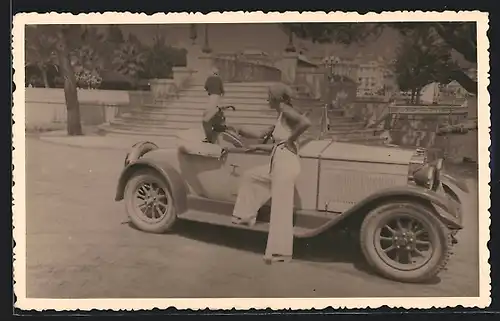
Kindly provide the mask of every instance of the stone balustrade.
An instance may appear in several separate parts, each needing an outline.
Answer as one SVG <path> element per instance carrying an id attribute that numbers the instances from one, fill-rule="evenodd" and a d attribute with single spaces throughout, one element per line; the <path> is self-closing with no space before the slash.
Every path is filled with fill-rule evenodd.
<path id="1" fill-rule="evenodd" d="M 312 98 L 318 99 L 322 98 L 323 91 L 324 73 L 321 71 L 313 71 L 309 70 L 297 69 L 295 79 L 295 85 L 302 89 L 306 95 Z"/>
<path id="2" fill-rule="evenodd" d="M 267 63 L 247 60 L 241 57 L 235 56 L 234 57 L 228 56 L 214 56 L 212 60 L 213 65 L 218 69 L 221 77 L 226 82 L 264 82 L 281 81 L 281 71 L 277 68 Z"/>
<path id="3" fill-rule="evenodd" d="M 477 138 L 477 132 L 472 131 L 466 135 L 437 135 L 438 129 L 443 126 L 454 125 L 465 122 L 469 119 L 475 117 L 475 110 L 477 102 L 474 98 L 470 99 L 467 105 L 398 105 L 390 104 L 382 98 L 376 99 L 358 99 L 346 107 L 352 117 L 365 123 L 366 128 L 377 128 L 383 131 L 382 135 L 392 144 L 409 147 L 421 147 L 438 150 L 449 159 L 461 159 L 465 157 L 477 160 Z M 467 144 L 463 144 L 464 140 L 468 140 Z"/>

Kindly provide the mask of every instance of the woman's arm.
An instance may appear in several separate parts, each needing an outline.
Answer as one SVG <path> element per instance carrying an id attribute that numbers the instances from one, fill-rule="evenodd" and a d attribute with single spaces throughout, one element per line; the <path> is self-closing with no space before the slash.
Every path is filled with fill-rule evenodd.
<path id="1" fill-rule="evenodd" d="M 311 125 L 310 120 L 305 116 L 301 114 L 293 108 L 288 106 L 284 106 L 282 111 L 285 118 L 295 125 L 292 127 L 292 132 L 288 140 L 290 142 L 295 142 Z"/>
<path id="2" fill-rule="evenodd" d="M 262 151 L 266 152 L 270 152 L 273 150 L 274 146 L 274 144 L 254 144 L 256 145 L 251 145 L 247 148 L 249 148 L 249 150 Z"/>
<path id="3" fill-rule="evenodd" d="M 266 131 L 261 131 L 253 129 L 241 127 L 233 127 L 237 132 L 240 135 L 246 138 L 253 139 L 260 139 L 265 137 L 269 132 L 273 130 L 274 126 L 271 126 L 271 127 L 265 130 Z"/>
<path id="4" fill-rule="evenodd" d="M 243 147 L 232 147 L 232 146 L 223 148 L 228 152 L 245 152 L 258 151 L 271 152 L 273 148 L 274 145 L 266 144 L 253 144 L 255 145 L 251 145 Z"/>

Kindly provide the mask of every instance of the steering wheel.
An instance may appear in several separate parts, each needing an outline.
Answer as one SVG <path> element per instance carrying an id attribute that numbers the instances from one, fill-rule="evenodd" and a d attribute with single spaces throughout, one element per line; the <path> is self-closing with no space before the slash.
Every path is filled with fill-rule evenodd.
<path id="1" fill-rule="evenodd" d="M 263 139 L 263 144 L 267 144 L 269 140 L 271 140 L 273 144 L 274 142 L 275 144 L 275 140 L 273 136 L 273 131 L 269 131 L 268 134 L 267 132 Z"/>
<path id="2" fill-rule="evenodd" d="M 226 118 L 224 114 L 224 110 L 231 109 L 234 111 L 236 110 L 234 106 L 230 105 L 226 106 L 217 106 L 217 112 L 212 119 L 212 130 L 219 133 L 223 132 L 227 130 L 226 122 Z"/>

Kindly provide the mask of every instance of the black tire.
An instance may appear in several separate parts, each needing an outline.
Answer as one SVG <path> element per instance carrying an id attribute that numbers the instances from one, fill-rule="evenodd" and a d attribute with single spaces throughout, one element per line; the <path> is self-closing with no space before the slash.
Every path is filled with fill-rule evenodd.
<path id="1" fill-rule="evenodd" d="M 159 174 L 152 170 L 141 170 L 136 173 L 129 179 L 125 188 L 125 205 L 127 214 L 134 226 L 145 232 L 154 233 L 164 233 L 172 229 L 177 220 L 176 210 L 172 195 L 169 187 L 165 181 Z M 138 204 L 140 202 L 147 203 L 144 192 L 148 190 L 147 185 L 153 188 L 157 191 L 157 199 L 150 204 L 154 205 L 146 206 Z"/>
<path id="2" fill-rule="evenodd" d="M 362 223 L 360 231 L 360 241 L 361 249 L 369 265 L 384 277 L 401 282 L 414 283 L 422 283 L 434 277 L 445 268 L 451 254 L 452 239 L 448 229 L 434 214 L 428 206 L 415 202 L 404 202 L 386 203 L 370 211 Z M 412 255 L 422 259 L 421 264 L 415 264 Z M 402 229 L 397 228 L 398 220 L 401 225 L 405 225 Z M 406 263 L 400 261 L 404 256 Z M 418 225 L 420 229 L 411 228 Z M 389 246 L 383 248 L 382 244 Z M 390 225 L 396 222 L 396 226 Z M 429 257 L 423 257 L 425 253 Z M 424 247 L 428 250 L 423 252 Z"/>

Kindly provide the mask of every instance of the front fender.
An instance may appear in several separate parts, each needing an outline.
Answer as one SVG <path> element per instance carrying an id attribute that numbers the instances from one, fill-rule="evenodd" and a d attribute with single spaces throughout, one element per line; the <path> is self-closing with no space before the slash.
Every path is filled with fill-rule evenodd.
<path id="1" fill-rule="evenodd" d="M 359 219 L 363 220 L 366 214 L 371 210 L 383 203 L 392 201 L 409 200 L 426 204 L 431 206 L 436 217 L 448 227 L 453 230 L 463 229 L 462 220 L 461 204 L 448 197 L 444 191 L 440 193 L 422 188 L 417 186 L 409 185 L 384 189 L 369 196 L 344 212 L 334 216 L 330 221 L 311 231 L 300 236 L 303 237 L 310 237 L 318 235 L 337 225 L 350 219 Z"/>
<path id="2" fill-rule="evenodd" d="M 151 169 L 157 172 L 165 181 L 172 195 L 174 202 L 177 214 L 183 214 L 187 209 L 187 197 L 188 191 L 184 180 L 181 176 L 168 162 L 155 159 L 142 158 L 135 161 L 126 166 L 122 171 L 119 178 L 115 197 L 115 201 L 123 201 L 125 188 L 128 181 L 132 176 L 135 173 L 139 170 L 146 169 Z"/>
<path id="3" fill-rule="evenodd" d="M 380 204 L 387 202 L 408 199 L 431 205 L 437 218 L 446 225 L 449 229 L 463 229 L 462 221 L 461 204 L 446 196 L 444 192 L 440 193 L 416 186 L 410 185 L 385 189 L 373 194 L 372 194 L 340 215 L 338 220 L 332 220 L 328 225 L 333 226 L 341 221 L 359 214 L 363 215 Z"/>
<path id="4" fill-rule="evenodd" d="M 440 180 L 441 182 L 451 187 L 451 186 L 455 186 L 459 188 L 462 192 L 469 193 L 469 189 L 465 181 L 463 180 L 457 179 L 455 178 L 445 171 L 441 171 L 440 176 L 439 174 Z"/>
<path id="5" fill-rule="evenodd" d="M 391 188 L 385 189 L 377 193 L 371 195 L 361 203 L 349 210 L 349 212 L 353 212 L 362 207 L 383 201 L 394 199 L 400 199 L 409 198 L 417 201 L 429 203 L 433 208 L 437 217 L 446 225 L 450 228 L 455 229 L 463 229 L 462 222 L 461 204 L 448 197 L 445 192 L 438 192 L 420 187 L 418 186 L 408 185 L 403 187 Z"/>

